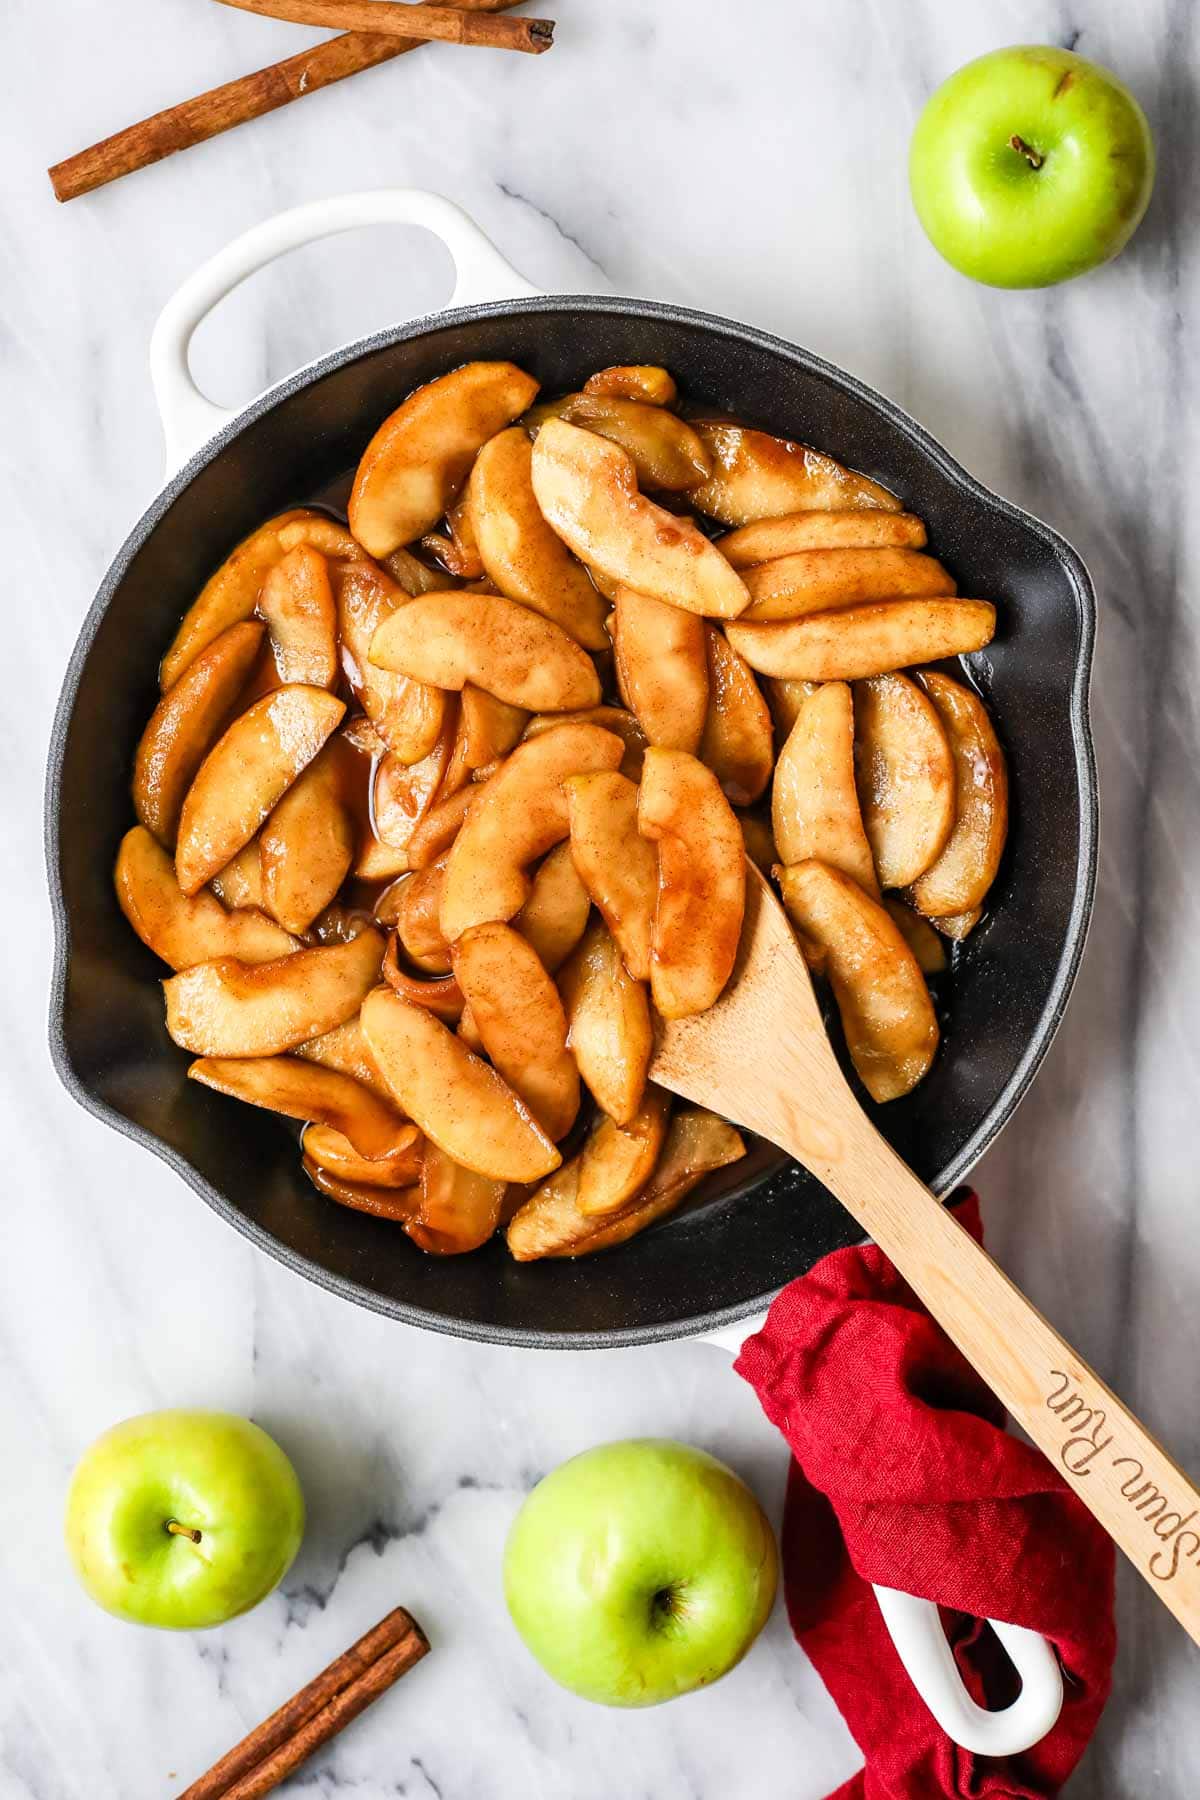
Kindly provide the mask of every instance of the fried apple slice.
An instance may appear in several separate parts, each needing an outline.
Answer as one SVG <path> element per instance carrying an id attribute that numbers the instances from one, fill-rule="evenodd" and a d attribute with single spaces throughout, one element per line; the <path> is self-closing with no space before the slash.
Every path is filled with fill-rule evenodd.
<path id="1" fill-rule="evenodd" d="M 671 1123 L 659 1165 L 648 1185 L 618 1213 L 599 1218 L 586 1216 L 577 1204 L 581 1157 L 555 1173 L 514 1215 L 507 1230 L 508 1248 L 517 1262 L 547 1257 L 574 1257 L 617 1246 L 677 1208 L 685 1197 L 707 1175 L 740 1159 L 746 1153 L 743 1141 L 735 1128 L 704 1109 L 681 1111 Z"/>
<path id="2" fill-rule="evenodd" d="M 341 1025 L 295 1047 L 294 1055 L 348 1075 L 394 1105 L 390 1091 L 383 1079 L 366 1044 L 358 1015 Z"/>
<path id="3" fill-rule="evenodd" d="M 326 559 L 308 544 L 299 544 L 274 565 L 264 581 L 258 604 L 269 631 L 276 670 L 282 683 L 298 683 L 333 688 L 337 679 L 336 607 Z"/>
<path id="4" fill-rule="evenodd" d="M 536 714 L 528 721 L 522 736 L 527 740 L 565 723 L 595 724 L 619 736 L 625 745 L 625 752 L 619 771 L 634 782 L 639 781 L 647 738 L 635 715 L 623 707 L 602 705 L 565 714 L 548 713 Z"/>
<path id="5" fill-rule="evenodd" d="M 354 562 L 364 560 L 365 552 L 345 525 L 325 514 L 310 511 L 279 530 L 280 545 L 286 554 L 301 546 L 310 547 L 329 560 Z"/>
<path id="6" fill-rule="evenodd" d="M 912 885 L 908 896 L 920 912 L 935 918 L 970 913 L 981 905 L 996 875 L 1007 836 L 1008 798 L 1006 762 L 985 706 L 970 689 L 938 672 L 926 669 L 917 677 L 937 712 L 953 756 L 955 808 L 954 826 L 939 856 Z"/>
<path id="7" fill-rule="evenodd" d="M 301 1045 L 351 1018 L 379 977 L 385 941 L 377 931 L 367 930 L 348 943 L 303 950 L 271 962 L 253 965 L 228 957 L 201 964 L 164 981 L 167 1030 L 175 1043 L 201 1057 L 267 1057 Z"/>
<path id="8" fill-rule="evenodd" d="M 602 1116 L 590 1136 L 580 1157 L 578 1207 L 587 1218 L 617 1213 L 635 1197 L 651 1178 L 666 1136 L 672 1096 L 650 1083 L 636 1114 L 625 1126 L 619 1126 L 610 1117 Z"/>
<path id="9" fill-rule="evenodd" d="M 672 406 L 677 398 L 677 386 L 670 374 L 661 367 L 649 365 L 614 365 L 596 372 L 584 382 L 583 392 L 589 394 L 614 395 L 658 406 Z"/>
<path id="10" fill-rule="evenodd" d="M 499 1074 L 480 1059 L 426 1009 L 414 1006 L 386 988 L 377 988 L 362 1005 L 363 1030 L 372 1053 L 400 1105 L 430 1140 L 458 1163 L 496 1181 L 534 1181 L 560 1165 L 560 1154 Z"/>
<path id="11" fill-rule="evenodd" d="M 406 764 L 389 752 L 377 765 L 374 780 L 371 815 L 375 835 L 384 844 L 406 855 L 414 833 L 433 807 L 452 757 L 457 727 L 457 706 L 446 713 L 438 740 L 429 754 L 417 763 Z"/>
<path id="12" fill-rule="evenodd" d="M 730 532 L 716 541 L 732 567 L 741 570 L 806 551 L 854 548 L 921 548 L 928 542 L 924 522 L 912 514 L 863 509 L 844 511 L 810 511 L 763 519 Z"/>
<path id="13" fill-rule="evenodd" d="M 421 1174 L 420 1207 L 416 1218 L 405 1226 L 412 1241 L 429 1254 L 450 1255 L 467 1253 L 487 1242 L 497 1229 L 508 1182 L 488 1178 L 458 1164 L 433 1142 L 427 1148 Z"/>
<path id="14" fill-rule="evenodd" d="M 748 624 L 733 621 L 727 628 L 728 641 L 760 674 L 816 681 L 865 679 L 919 662 L 969 654 L 984 647 L 995 636 L 996 610 L 989 602 L 968 599 L 938 598 L 874 602 L 784 622 Z"/>
<path id="15" fill-rule="evenodd" d="M 342 1181 L 389 1189 L 407 1188 L 420 1180 L 425 1142 L 415 1127 L 406 1124 L 401 1127 L 402 1146 L 380 1158 L 368 1158 L 362 1155 L 347 1136 L 332 1126 L 317 1123 L 307 1125 L 301 1136 L 301 1145 L 305 1157 Z"/>
<path id="16" fill-rule="evenodd" d="M 572 775 L 617 767 L 624 753 L 623 740 L 596 725 L 564 725 L 519 745 L 489 782 L 483 794 L 470 810 L 449 853 L 441 910 L 442 934 L 451 945 L 469 926 L 496 919 L 509 920 L 522 909 L 531 891 L 526 869 L 568 834 L 568 815 L 561 783 Z"/>
<path id="17" fill-rule="evenodd" d="M 890 673 L 856 684 L 854 691 L 855 769 L 863 826 L 869 841 L 879 882 L 885 888 L 902 888 L 917 879 L 936 860 L 946 843 L 955 819 L 955 773 L 953 757 L 936 709 L 925 693 L 903 674 Z M 789 854 L 785 861 L 800 860 Z"/>
<path id="18" fill-rule="evenodd" d="M 440 800 L 426 813 L 414 830 L 408 844 L 408 859 L 411 869 L 419 870 L 430 866 L 447 852 L 455 840 L 467 813 L 483 791 L 483 782 L 463 787 L 444 801 Z"/>
<path id="19" fill-rule="evenodd" d="M 651 989 L 656 1007 L 664 1018 L 679 1018 L 705 1011 L 719 996 L 731 974 L 741 932 L 745 886 L 745 857 L 740 826 L 714 774 L 693 756 L 652 746 L 647 752 L 639 795 L 638 822 L 640 833 L 658 844 L 658 894 L 652 944 Z"/>
<path id="20" fill-rule="evenodd" d="M 358 467 L 348 507 L 350 530 L 373 557 L 382 558 L 432 529 L 455 501 L 481 446 L 530 407 L 539 384 L 510 362 L 471 362 L 415 390 L 383 423 L 369 443 Z"/>
<path id="21" fill-rule="evenodd" d="M 449 944 L 441 929 L 440 914 L 448 858 L 444 857 L 426 869 L 412 874 L 399 884 L 396 898 L 391 908 L 391 920 L 408 959 L 420 969 L 434 975 L 448 975 L 452 966 Z"/>
<path id="22" fill-rule="evenodd" d="M 532 480 L 539 507 L 552 528 L 582 562 L 622 585 L 695 613 L 725 618 L 736 617 L 749 602 L 743 581 L 690 519 L 676 517 L 639 493 L 633 460 L 617 445 L 556 418 L 540 428 L 533 447 Z"/>
<path id="23" fill-rule="evenodd" d="M 290 1055 L 268 1055 L 245 1058 L 203 1056 L 189 1067 L 188 1078 L 221 1093 L 287 1117 L 330 1127 L 364 1160 L 387 1159 L 412 1149 L 420 1136 L 395 1108 L 345 1075 Z"/>
<path id="24" fill-rule="evenodd" d="M 251 621 L 230 626 L 196 657 L 157 704 L 135 752 L 132 792 L 136 818 L 163 844 L 172 848 L 184 796 L 199 766 L 218 735 L 253 668 L 263 637 L 263 627 Z"/>
<path id="25" fill-rule="evenodd" d="M 305 769 L 270 814 L 258 837 L 265 909 L 290 932 L 302 934 L 337 895 L 354 859 L 354 825 L 343 798 L 343 774 L 332 741 Z"/>
<path id="26" fill-rule="evenodd" d="M 709 699 L 699 751 L 700 759 L 713 770 L 728 798 L 737 805 L 750 805 L 762 794 L 770 780 L 774 758 L 771 712 L 749 668 L 717 628 L 705 626 Z"/>
<path id="27" fill-rule="evenodd" d="M 709 680 L 704 621 L 696 615 L 625 587 L 617 587 L 612 624 L 618 686 L 626 706 L 634 713 L 649 743 L 694 752 L 699 748 L 709 704 Z"/>
<path id="28" fill-rule="evenodd" d="M 382 560 L 382 567 L 386 573 L 408 596 L 413 597 L 433 591 L 449 590 L 459 584 L 443 569 L 423 560 L 405 548 L 397 548 Z"/>
<path id="29" fill-rule="evenodd" d="M 775 678 L 766 678 L 763 684 L 779 742 L 785 741 L 795 723 L 804 702 L 820 684 L 810 681 Z"/>
<path id="30" fill-rule="evenodd" d="M 884 895 L 883 904 L 916 959 L 923 974 L 927 976 L 943 973 L 948 965 L 947 955 L 938 933 L 931 923 L 903 902 L 889 895 Z"/>
<path id="31" fill-rule="evenodd" d="M 746 854 L 764 875 L 769 875 L 772 867 L 778 859 L 778 852 L 770 825 L 761 816 L 738 811 L 737 816 L 742 833 Z"/>
<path id="32" fill-rule="evenodd" d="M 443 688 L 460 690 L 467 681 L 511 705 L 534 711 L 570 710 L 598 703 L 601 686 L 590 658 L 580 646 L 551 620 L 501 595 L 480 595 L 458 590 L 419 597 L 393 613 L 377 630 L 369 654 L 376 665 Z"/>
<path id="33" fill-rule="evenodd" d="M 256 608 L 265 578 L 284 553 L 279 534 L 288 523 L 313 516 L 298 508 L 273 517 L 241 542 L 210 579 L 187 612 L 160 666 L 160 687 L 164 693 L 174 685 L 193 661 L 217 638 L 231 626 L 250 619 Z"/>
<path id="34" fill-rule="evenodd" d="M 508 924 L 492 922 L 470 928 L 453 945 L 453 969 L 488 1057 L 553 1142 L 562 1138 L 574 1122 L 580 1102 L 579 1072 L 566 1044 L 567 1021 L 557 989 L 529 942 Z"/>
<path id="35" fill-rule="evenodd" d="M 516 425 L 483 445 L 472 469 L 465 496 L 467 510 L 486 574 L 500 593 L 551 620 L 589 651 L 608 648 L 604 620 L 608 608 L 583 567 L 574 559 L 545 520 L 535 497 L 531 478 L 532 447 L 527 433 Z"/>
<path id="36" fill-rule="evenodd" d="M 855 780 L 853 698 L 846 683 L 830 682 L 816 689 L 805 702 L 778 758 L 772 792 L 772 829 L 779 857 L 786 866 L 817 858 L 851 876 L 870 895 L 877 898 L 879 890 L 871 848 L 865 832 Z"/>
<path id="37" fill-rule="evenodd" d="M 476 771 L 500 760 L 520 739 L 529 715 L 525 709 L 511 706 L 469 683 L 462 690 L 454 745 L 438 793 L 439 803 L 449 799 L 460 790 Z"/>
<path id="38" fill-rule="evenodd" d="M 172 859 L 144 826 L 135 826 L 123 837 L 116 861 L 114 879 L 119 903 L 130 925 L 146 945 L 175 971 L 217 958 L 231 956 L 248 963 L 272 961 L 301 948 L 295 939 L 260 911 L 249 909 L 228 913 L 210 891 L 203 890 L 189 899 L 179 888 Z"/>
<path id="39" fill-rule="evenodd" d="M 349 1209 L 405 1225 L 419 1210 L 420 1192 L 418 1184 L 397 1188 L 350 1182 L 324 1168 L 307 1154 L 302 1159 L 302 1169 L 320 1193 Z"/>
<path id="40" fill-rule="evenodd" d="M 749 569 L 744 578 L 752 602 L 741 617 L 747 622 L 793 619 L 870 601 L 904 597 L 938 597 L 955 594 L 955 581 L 936 558 L 916 550 L 901 548 L 842 548 L 800 551 Z"/>
<path id="41" fill-rule="evenodd" d="M 558 982 L 568 1022 L 568 1042 L 581 1075 L 602 1110 L 622 1126 L 632 1120 L 642 1102 L 653 1039 L 646 985 L 630 976 L 616 943 L 603 922 L 595 919 L 561 972 Z"/>
<path id="42" fill-rule="evenodd" d="M 263 912 L 265 907 L 258 839 L 254 838 L 212 878 L 210 886 L 223 905 L 230 910 L 255 909 Z"/>
<path id="43" fill-rule="evenodd" d="M 657 856 L 652 845 L 638 833 L 638 786 L 616 771 L 570 777 L 563 785 L 567 800 L 570 832 L 569 845 L 574 866 L 590 899 L 595 902 L 618 945 L 629 973 L 637 980 L 649 980 L 651 969 L 651 945 L 658 884 Z"/>
<path id="44" fill-rule="evenodd" d="M 438 558 L 449 574 L 457 581 L 472 582 L 484 576 L 485 571 L 465 492 L 448 511 L 446 517 L 447 532 L 428 532 L 421 540 L 421 549 Z"/>
<path id="45" fill-rule="evenodd" d="M 591 904 L 590 897 L 577 871 L 568 841 L 555 846 L 541 862 L 531 880 L 529 897 L 514 919 L 515 926 L 533 947 L 547 973 L 554 974 L 579 943 L 587 926 Z"/>
<path id="46" fill-rule="evenodd" d="M 549 418 L 558 418 L 597 434 L 619 445 L 632 458 L 641 487 L 683 493 L 707 480 L 712 473 L 712 460 L 697 432 L 674 413 L 660 406 L 625 397 L 593 393 L 571 394 L 534 408 L 526 422 L 535 431 Z"/>
<path id="47" fill-rule="evenodd" d="M 435 1015 L 448 1023 L 456 1023 L 461 1017 L 465 1003 L 459 984 L 453 975 L 430 979 L 417 978 L 401 967 L 398 957 L 398 940 L 394 932 L 389 940 L 382 967 L 382 975 L 388 986 L 411 1003 L 428 1007 Z"/>
<path id="48" fill-rule="evenodd" d="M 417 763 L 430 754 L 443 730 L 448 697 L 439 689 L 381 669 L 370 662 L 368 652 L 376 630 L 398 608 L 408 603 L 408 594 L 376 565 L 363 561 L 334 570 L 334 586 L 343 667 L 352 692 L 389 749 L 404 763 Z"/>
<path id="49" fill-rule="evenodd" d="M 177 877 L 185 894 L 195 894 L 248 843 L 297 777 L 316 757 L 344 715 L 345 704 L 321 688 L 297 685 L 281 688 L 263 697 L 235 720 L 204 759 L 186 795 L 180 815 L 176 857 Z"/>
<path id="50" fill-rule="evenodd" d="M 799 931 L 822 950 L 851 1059 L 868 1092 L 879 1103 L 898 1098 L 910 1092 L 927 1073 L 936 1053 L 940 1033 L 933 1006 L 917 960 L 887 911 L 846 874 L 813 859 L 784 869 L 780 874 L 784 905 Z"/>
<path id="51" fill-rule="evenodd" d="M 938 932 L 956 942 L 961 942 L 972 932 L 979 923 L 983 915 L 983 907 L 976 907 L 964 913 L 952 915 L 939 915 L 932 921 Z"/>
<path id="52" fill-rule="evenodd" d="M 714 462 L 712 478 L 689 496 L 698 509 L 728 526 L 740 527 L 765 519 L 816 509 L 825 511 L 873 508 L 899 512 L 901 504 L 882 487 L 807 446 L 729 422 L 717 421 L 695 425 Z"/>

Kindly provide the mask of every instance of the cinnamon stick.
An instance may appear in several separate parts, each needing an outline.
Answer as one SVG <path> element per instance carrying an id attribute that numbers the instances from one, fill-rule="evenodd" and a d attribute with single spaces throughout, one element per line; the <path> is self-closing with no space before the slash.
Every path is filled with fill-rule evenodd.
<path id="1" fill-rule="evenodd" d="M 49 176 L 58 200 L 65 202 L 272 111 L 292 101 L 420 47 L 422 40 L 353 32 L 326 41 L 289 58 L 173 106 L 82 151 L 49 169 Z M 454 0 L 457 10 L 488 13 L 508 10 L 518 0 Z"/>
<path id="2" fill-rule="evenodd" d="M 259 15 L 296 23 L 466 45 L 501 48 L 538 55 L 552 46 L 555 21 L 524 17 L 514 18 L 465 14 L 448 5 L 413 4 L 411 0 L 221 0 L 224 4 Z"/>
<path id="3" fill-rule="evenodd" d="M 350 1722 L 428 1652 L 429 1644 L 420 1626 L 404 1608 L 397 1608 L 254 1730 L 182 1794 L 178 1800 L 261 1800 Z"/>

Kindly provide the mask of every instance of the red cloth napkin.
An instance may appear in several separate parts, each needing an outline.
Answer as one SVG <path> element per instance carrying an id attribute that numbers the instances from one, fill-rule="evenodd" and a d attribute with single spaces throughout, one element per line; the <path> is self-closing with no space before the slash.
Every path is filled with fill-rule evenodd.
<path id="1" fill-rule="evenodd" d="M 867 1245 L 832 1254 L 777 1296 L 762 1331 L 746 1342 L 736 1365 L 793 1451 L 782 1541 L 785 1592 L 792 1629 L 835 1699 L 866 1758 L 866 1766 L 830 1800 L 1038 1800 L 1057 1794 L 1082 1754 L 1107 1699 L 1116 1644 L 1113 1614 L 1114 1550 L 1110 1540 L 1040 1452 L 1005 1432 L 999 1404 L 878 1249 Z M 940 1604 L 966 1687 L 980 1704 L 1003 1705 L 1013 1698 L 1011 1667 L 980 1620 L 990 1617 L 1031 1627 L 1055 1643 L 1065 1673 L 1066 1703 L 1055 1729 L 1021 1757 L 999 1760 L 971 1755 L 950 1742 L 921 1703 L 891 1643 L 868 1583 L 886 1584 Z M 959 1222 L 982 1240 L 977 1197 L 964 1189 L 956 1199 Z"/>

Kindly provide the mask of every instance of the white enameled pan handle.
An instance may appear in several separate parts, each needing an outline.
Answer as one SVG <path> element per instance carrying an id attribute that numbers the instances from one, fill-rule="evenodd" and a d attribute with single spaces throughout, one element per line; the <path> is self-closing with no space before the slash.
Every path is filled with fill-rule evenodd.
<path id="1" fill-rule="evenodd" d="M 424 190 L 396 188 L 346 194 L 316 201 L 273 216 L 243 233 L 196 270 L 182 285 L 162 311 L 153 332 L 150 349 L 151 376 L 165 434 L 168 477 L 236 415 L 206 398 L 195 384 L 189 367 L 189 348 L 193 334 L 204 317 L 241 282 L 283 254 L 324 237 L 367 226 L 402 223 L 425 227 L 441 240 L 453 259 L 457 279 L 447 305 L 458 306 L 534 294 L 538 291 L 509 264 L 480 229 L 458 206 L 441 196 Z"/>
<path id="2" fill-rule="evenodd" d="M 873 1591 L 894 1647 L 916 1691 L 941 1729 L 959 1746 L 976 1755 L 999 1757 L 1017 1755 L 1033 1747 L 1052 1729 L 1061 1712 L 1064 1697 L 1062 1675 L 1057 1656 L 1045 1638 L 1029 1629 L 997 1621 L 989 1621 L 1018 1674 L 1022 1688 L 1016 1700 L 1004 1710 L 988 1711 L 974 1701 L 963 1685 L 935 1603 L 894 1589 L 876 1586 Z M 706 1335 L 703 1340 L 736 1357 L 744 1341 L 764 1326 L 766 1314 Z"/>

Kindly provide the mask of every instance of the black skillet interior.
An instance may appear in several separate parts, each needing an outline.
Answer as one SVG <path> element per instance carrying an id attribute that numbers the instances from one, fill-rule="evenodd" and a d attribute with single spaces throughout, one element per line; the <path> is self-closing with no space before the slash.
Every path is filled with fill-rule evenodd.
<path id="1" fill-rule="evenodd" d="M 743 327 L 642 302 L 554 298 L 481 307 L 404 327 L 339 353 L 277 389 L 188 465 L 139 524 L 105 580 L 69 670 L 53 738 L 47 792 L 47 846 L 59 947 L 50 1041 L 62 1079 L 80 1102 L 163 1157 L 225 1218 L 286 1264 L 357 1302 L 417 1324 L 501 1342 L 586 1347 L 650 1341 L 731 1322 L 764 1306 L 774 1290 L 859 1232 L 822 1188 L 793 1165 L 757 1173 L 616 1251 L 579 1261 L 515 1265 L 499 1243 L 473 1256 L 442 1260 L 418 1253 L 395 1227 L 337 1208 L 315 1192 L 300 1171 L 294 1137 L 274 1118 L 185 1081 L 186 1058 L 165 1037 L 157 962 L 126 927 L 109 876 L 119 839 L 130 823 L 131 750 L 156 699 L 156 663 L 193 594 L 236 541 L 270 513 L 318 494 L 356 461 L 376 425 L 413 387 L 471 358 L 511 358 L 538 376 L 547 394 L 568 389 L 605 363 L 660 363 L 672 369 L 689 401 L 810 442 L 881 481 L 928 521 L 932 546 L 958 578 L 961 592 L 999 601 L 1000 634 L 969 670 L 991 708 L 1010 760 L 1014 805 L 1009 845 L 987 924 L 965 945 L 944 995 L 944 1045 L 933 1073 L 910 1098 L 877 1113 L 887 1137 L 939 1193 L 959 1180 L 1010 1115 L 1047 1045 L 1065 1003 L 1084 938 L 1093 885 L 1096 799 L 1085 705 L 1094 616 L 1089 582 L 1077 556 L 1051 532 L 979 488 L 903 413 L 804 352 Z"/>

